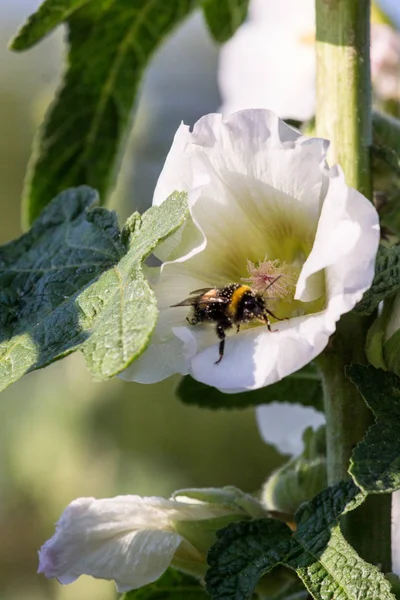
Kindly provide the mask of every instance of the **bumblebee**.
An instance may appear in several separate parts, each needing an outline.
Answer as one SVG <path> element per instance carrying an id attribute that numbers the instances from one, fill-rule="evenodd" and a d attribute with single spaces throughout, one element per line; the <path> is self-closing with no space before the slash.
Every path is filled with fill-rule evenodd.
<path id="1" fill-rule="evenodd" d="M 172 307 L 191 306 L 193 310 L 191 317 L 187 317 L 187 321 L 192 325 L 200 323 L 216 323 L 216 333 L 220 341 L 219 348 L 219 357 L 215 364 L 220 364 L 224 354 L 226 331 L 235 326 L 238 333 L 241 324 L 257 320 L 267 325 L 269 331 L 272 331 L 268 316 L 278 319 L 266 306 L 266 302 L 262 293 L 254 292 L 248 285 L 238 284 L 231 284 L 221 288 L 210 288 L 198 289 L 191 292 L 190 297 Z M 277 277 L 267 286 L 269 287 L 279 278 Z"/>

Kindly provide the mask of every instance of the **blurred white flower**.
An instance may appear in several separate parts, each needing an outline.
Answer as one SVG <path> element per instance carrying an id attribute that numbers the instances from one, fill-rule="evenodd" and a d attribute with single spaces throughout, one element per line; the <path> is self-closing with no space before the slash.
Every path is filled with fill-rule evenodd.
<path id="1" fill-rule="evenodd" d="M 315 78 L 316 70 L 315 47 L 315 0 L 252 0 L 249 13 L 249 19 L 222 48 L 220 56 L 219 83 L 223 101 L 222 112 L 226 114 L 246 108 L 267 108 L 274 111 L 282 118 L 289 118 L 306 121 L 315 115 Z M 374 92 L 379 100 L 400 100 L 400 36 L 391 26 L 372 22 L 371 31 L 371 67 Z"/>
<path id="2" fill-rule="evenodd" d="M 265 442 L 274 446 L 283 454 L 296 455 L 300 454 L 304 448 L 303 439 L 304 430 L 308 427 L 316 429 L 325 423 L 325 418 L 322 413 L 311 407 L 307 407 L 297 404 L 277 402 L 272 404 L 261 405 L 256 407 L 256 415 L 257 423 L 261 437 Z"/>
<path id="3" fill-rule="evenodd" d="M 157 255 L 164 263 L 161 268 L 152 270 L 152 285 L 157 297 L 160 315 L 152 343 L 140 359 L 122 374 L 125 379 L 150 384 L 175 373 L 190 374 L 196 379 L 227 392 L 235 392 L 259 388 L 277 381 L 308 363 L 324 349 L 341 315 L 351 310 L 371 283 L 379 236 L 378 216 L 371 203 L 357 191 L 348 187 L 339 166 L 328 169 L 325 160 L 328 144 L 325 140 L 302 137 L 271 112 L 264 110 L 250 110 L 234 114 L 225 120 L 218 114 L 207 115 L 196 123 L 192 133 L 186 125 L 180 125 L 154 194 L 154 204 L 161 204 L 174 189 L 187 191 L 192 220 L 163 246 L 157 248 Z M 190 307 L 172 307 L 200 288 L 223 287 L 230 283 L 258 282 L 257 272 L 265 277 L 269 267 L 275 275 L 279 271 L 287 286 L 280 286 L 284 297 L 267 300 L 268 307 L 282 320 L 273 323 L 274 334 L 264 324 L 245 326 L 228 337 L 224 359 L 217 365 L 218 341 L 214 325 L 188 325 L 186 319 L 190 314 Z"/>
<path id="4" fill-rule="evenodd" d="M 78 498 L 67 507 L 59 520 L 54 536 L 44 544 L 39 553 L 39 572 L 50 578 L 57 578 L 62 585 L 71 583 L 84 574 L 103 579 L 114 580 L 120 593 L 141 587 L 158 579 L 171 564 L 193 574 L 202 575 L 206 569 L 206 552 L 215 539 L 215 532 L 232 521 L 250 518 L 253 510 L 256 517 L 265 514 L 262 508 L 255 500 L 234 488 L 223 488 L 219 490 L 193 490 L 193 496 L 180 495 L 169 499 L 130 495 L 104 499 Z M 198 500 L 196 495 L 210 497 L 210 502 Z"/>
<path id="5" fill-rule="evenodd" d="M 375 93 L 379 99 L 384 101 L 393 100 L 400 102 L 400 34 L 387 24 L 374 24 L 371 28 L 371 74 Z"/>

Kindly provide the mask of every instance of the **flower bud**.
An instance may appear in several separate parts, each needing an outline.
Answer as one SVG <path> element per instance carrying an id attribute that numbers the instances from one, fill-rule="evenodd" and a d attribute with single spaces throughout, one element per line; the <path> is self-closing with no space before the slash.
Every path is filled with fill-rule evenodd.
<path id="1" fill-rule="evenodd" d="M 392 300 L 385 301 L 385 306 L 381 318 L 384 327 L 383 342 L 383 358 L 386 368 L 400 376 L 400 293 L 398 292 Z"/>
<path id="2" fill-rule="evenodd" d="M 309 500 L 326 487 L 327 483 L 325 451 L 324 446 L 325 428 L 321 427 L 315 433 L 310 427 L 305 431 L 304 436 L 305 450 L 301 455 L 292 459 L 274 472 L 265 483 L 262 494 L 262 500 L 267 509 L 293 515 L 302 503 Z"/>

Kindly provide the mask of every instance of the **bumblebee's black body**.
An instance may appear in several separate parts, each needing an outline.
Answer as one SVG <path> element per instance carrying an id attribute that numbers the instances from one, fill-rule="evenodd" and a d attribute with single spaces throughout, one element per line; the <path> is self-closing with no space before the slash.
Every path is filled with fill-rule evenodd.
<path id="1" fill-rule="evenodd" d="M 249 286 L 240 284 L 231 284 L 222 288 L 206 288 L 192 291 L 192 296 L 173 306 L 192 306 L 193 310 L 192 316 L 186 319 L 192 325 L 208 322 L 216 324 L 216 332 L 220 340 L 219 351 L 219 359 L 215 362 L 217 364 L 223 359 L 226 334 L 225 332 L 236 325 L 238 332 L 242 323 L 258 320 L 266 324 L 271 332 L 268 314 L 277 319 L 266 307 L 265 300 L 262 294 L 253 292 Z"/>

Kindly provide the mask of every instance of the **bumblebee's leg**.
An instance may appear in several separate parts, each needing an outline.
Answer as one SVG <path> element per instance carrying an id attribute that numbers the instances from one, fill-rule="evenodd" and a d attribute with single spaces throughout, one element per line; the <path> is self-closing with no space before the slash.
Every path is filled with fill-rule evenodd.
<path id="1" fill-rule="evenodd" d="M 199 321 L 199 319 L 195 316 L 191 317 L 186 317 L 187 322 L 191 325 L 196 325 Z"/>
<path id="2" fill-rule="evenodd" d="M 271 327 L 270 320 L 269 320 L 267 312 L 263 315 L 264 321 L 266 324 L 269 331 L 272 332 Z"/>
<path id="3" fill-rule="evenodd" d="M 225 345 L 225 340 L 226 336 L 225 332 L 225 328 L 223 325 L 219 324 L 216 327 L 216 332 L 220 340 L 219 349 L 219 358 L 215 363 L 215 364 L 219 364 L 223 358 Z"/>
<path id="4" fill-rule="evenodd" d="M 283 318 L 279 318 L 273 313 L 270 310 L 266 309 L 265 309 L 264 320 L 267 325 L 269 331 L 272 332 L 271 328 L 271 324 L 269 320 L 268 315 L 272 316 L 275 319 L 279 321 L 285 320 L 288 318 L 281 319 Z"/>
<path id="5" fill-rule="evenodd" d="M 273 313 L 270 310 L 266 309 L 266 314 L 270 315 L 271 316 L 275 319 L 279 321 L 285 320 L 286 318 L 283 319 L 278 317 Z"/>
<path id="6" fill-rule="evenodd" d="M 198 309 L 194 308 L 194 311 L 191 317 L 186 317 L 187 322 L 191 325 L 195 325 L 201 321 L 201 314 L 200 314 Z"/>

